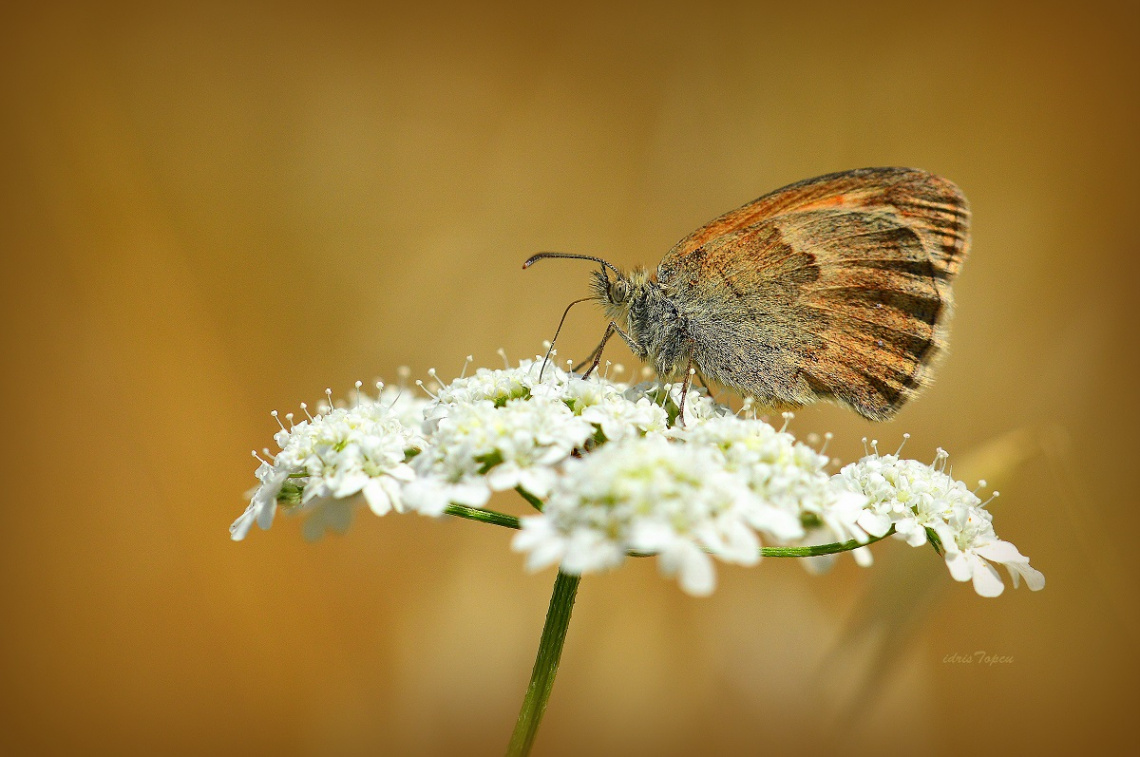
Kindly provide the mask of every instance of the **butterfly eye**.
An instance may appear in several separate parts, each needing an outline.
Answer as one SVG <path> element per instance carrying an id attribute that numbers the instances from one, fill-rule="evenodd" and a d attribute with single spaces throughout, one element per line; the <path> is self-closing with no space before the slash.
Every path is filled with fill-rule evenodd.
<path id="1" fill-rule="evenodd" d="M 622 303 L 627 299 L 629 292 L 629 287 L 626 281 L 622 280 L 618 280 L 610 287 L 610 298 L 613 303 Z"/>

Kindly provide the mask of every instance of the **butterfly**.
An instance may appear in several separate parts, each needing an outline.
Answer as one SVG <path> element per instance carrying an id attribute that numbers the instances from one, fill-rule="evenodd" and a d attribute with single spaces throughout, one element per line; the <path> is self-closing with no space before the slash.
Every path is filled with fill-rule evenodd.
<path id="1" fill-rule="evenodd" d="M 733 390 L 771 409 L 788 409 L 823 400 L 841 404 L 874 421 L 888 420 L 930 380 L 932 362 L 944 350 L 953 303 L 951 284 L 969 250 L 969 208 L 963 193 L 949 180 L 911 168 L 864 168 L 812 178 L 778 189 L 719 217 L 685 237 L 666 253 L 654 273 L 640 267 L 626 273 L 600 258 L 569 253 L 539 252 L 524 263 L 524 269 L 542 258 L 563 257 L 591 260 L 600 264 L 592 279 L 593 299 L 600 302 L 611 319 L 601 342 L 588 359 L 593 372 L 610 337 L 616 333 L 665 380 L 684 378 L 683 398 L 695 374 Z"/>

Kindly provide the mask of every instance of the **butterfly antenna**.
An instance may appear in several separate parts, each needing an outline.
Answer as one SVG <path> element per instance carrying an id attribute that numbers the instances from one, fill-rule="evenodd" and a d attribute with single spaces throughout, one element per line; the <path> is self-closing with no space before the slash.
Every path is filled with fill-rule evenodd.
<path id="1" fill-rule="evenodd" d="M 594 299 L 593 297 L 587 297 L 573 301 L 566 307 L 557 327 L 554 337 L 550 342 L 546 352 L 539 376 L 539 383 L 542 379 L 543 373 L 552 353 L 555 344 L 564 323 L 571 308 L 577 304 Z"/>
<path id="2" fill-rule="evenodd" d="M 552 252 L 541 252 L 532 256 L 525 261 L 522 266 L 523 269 L 529 268 L 532 264 L 542 259 L 552 258 L 577 259 L 592 261 L 603 265 L 603 274 L 606 268 L 611 269 L 619 279 L 622 275 L 620 270 L 606 261 L 597 257 L 570 253 Z"/>

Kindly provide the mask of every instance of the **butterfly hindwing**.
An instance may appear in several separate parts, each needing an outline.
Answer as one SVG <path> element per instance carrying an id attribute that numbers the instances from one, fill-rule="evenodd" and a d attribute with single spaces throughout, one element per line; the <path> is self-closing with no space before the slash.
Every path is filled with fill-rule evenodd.
<path id="1" fill-rule="evenodd" d="M 875 420 L 889 418 L 926 382 L 929 364 L 942 347 L 952 302 L 950 284 L 968 249 L 968 211 L 960 192 L 949 181 L 910 169 L 863 169 L 805 181 L 775 192 L 717 219 L 678 243 L 663 260 L 657 274 L 688 321 L 694 363 L 705 376 L 775 407 L 800 405 L 818 399 L 834 399 Z"/>

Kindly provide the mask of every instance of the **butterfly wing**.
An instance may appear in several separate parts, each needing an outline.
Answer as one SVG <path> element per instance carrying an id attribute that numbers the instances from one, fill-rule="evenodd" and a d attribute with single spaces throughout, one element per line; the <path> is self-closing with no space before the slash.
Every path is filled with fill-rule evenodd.
<path id="1" fill-rule="evenodd" d="M 887 214 L 916 233 L 930 250 L 933 262 L 951 279 L 956 274 L 968 250 L 969 234 L 969 211 L 965 197 L 951 181 L 923 171 L 909 168 L 863 168 L 804 180 L 774 191 L 721 216 L 695 231 L 676 244 L 663 259 L 662 265 L 678 262 L 710 241 L 774 216 L 827 209 Z"/>
<path id="2" fill-rule="evenodd" d="M 968 250 L 968 207 L 960 191 L 947 180 L 913 169 L 877 168 L 829 175 L 791 185 L 722 216 L 679 242 L 664 258 L 657 273 L 687 324 L 693 360 L 704 375 L 772 406 L 796 406 L 820 399 L 835 400 L 876 421 L 890 418 L 928 380 L 930 363 L 944 345 L 952 301 L 950 284 Z"/>

